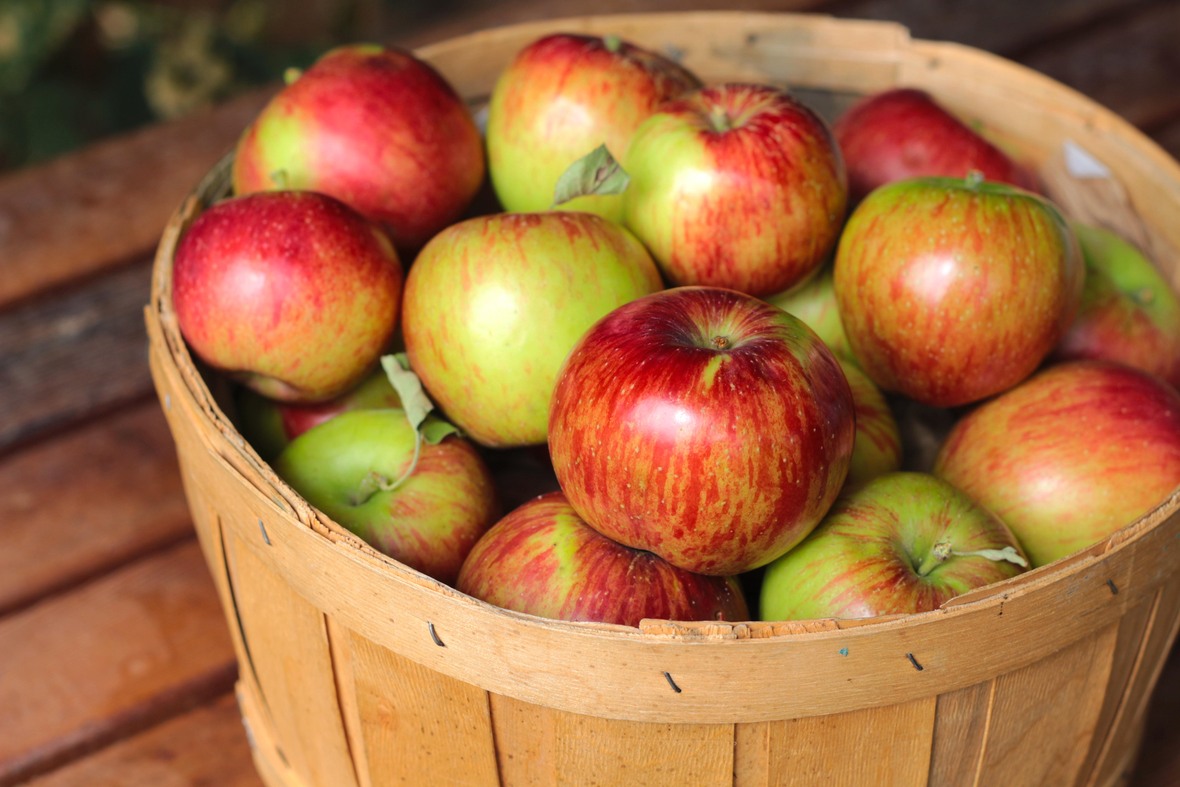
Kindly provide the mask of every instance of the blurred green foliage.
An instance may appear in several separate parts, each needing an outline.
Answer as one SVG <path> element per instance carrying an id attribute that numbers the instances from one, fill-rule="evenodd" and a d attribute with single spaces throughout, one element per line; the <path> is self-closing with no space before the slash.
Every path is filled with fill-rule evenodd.
<path id="1" fill-rule="evenodd" d="M 150 121 L 178 117 L 225 98 L 244 87 L 276 81 L 288 66 L 305 67 L 328 46 L 348 41 L 374 38 L 419 11 L 420 3 L 389 0 L 123 0 L 0 0 L 0 171 L 42 161 L 106 135 L 129 130 Z"/>

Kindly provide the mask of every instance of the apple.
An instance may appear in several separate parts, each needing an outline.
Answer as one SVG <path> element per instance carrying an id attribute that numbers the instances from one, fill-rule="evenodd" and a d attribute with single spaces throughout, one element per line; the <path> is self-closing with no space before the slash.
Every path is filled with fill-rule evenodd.
<path id="1" fill-rule="evenodd" d="M 557 32 L 539 39 L 524 47 L 499 75 L 489 100 L 486 135 L 489 175 L 500 204 L 508 211 L 539 211 L 553 208 L 557 181 L 571 164 L 602 144 L 617 158 L 623 155 L 636 128 L 661 102 L 700 87 L 699 78 L 669 58 L 613 36 L 604 37 Z M 584 196 L 561 204 L 561 209 L 589 211 L 615 221 L 621 221 L 621 197 L 617 195 Z"/>
<path id="2" fill-rule="evenodd" d="M 1055 358 L 1063 360 L 1089 358 L 1117 361 L 1143 369 L 1160 377 L 1176 387 L 1180 387 L 1180 299 L 1152 262 L 1135 246 L 1118 233 L 1101 227 L 1075 222 L 1072 227 L 1079 241 L 1086 267 L 1085 285 L 1079 313 L 1055 351 Z"/>
<path id="3" fill-rule="evenodd" d="M 436 443 L 422 442 L 415 462 L 415 430 L 402 409 L 386 409 L 348 411 L 316 426 L 291 441 L 273 463 L 276 473 L 307 501 L 379 551 L 442 582 L 453 584 L 468 552 L 499 515 L 496 491 L 489 469 L 472 443 L 454 434 Z"/>
<path id="4" fill-rule="evenodd" d="M 894 181 L 927 176 L 964 177 L 976 170 L 985 180 L 1008 183 L 1028 190 L 1039 191 L 1035 176 L 982 134 L 949 111 L 925 90 L 901 87 L 876 92 L 862 98 L 837 117 L 832 127 L 847 168 L 850 198 L 855 203 L 877 187 Z"/>
<path id="5" fill-rule="evenodd" d="M 760 616 L 766 620 L 861 618 L 931 611 L 964 592 L 1013 577 L 1029 566 L 1016 538 L 1002 520 L 947 482 L 926 473 L 896 472 L 877 477 L 840 498 L 822 522 L 797 546 L 766 567 L 761 585 Z"/>
<path id="6" fill-rule="evenodd" d="M 574 509 L 598 531 L 628 546 L 653 552 L 682 569 L 713 575 L 734 575 L 769 563 L 804 537 L 819 521 L 845 482 L 854 442 L 854 402 L 846 377 L 834 355 L 805 323 L 764 301 L 730 289 L 681 286 L 647 296 L 615 309 L 590 328 L 572 349 L 556 382 L 549 417 L 549 446 L 555 476 Z"/>
<path id="7" fill-rule="evenodd" d="M 459 591 L 500 607 L 547 618 L 638 626 L 643 619 L 748 621 L 749 610 L 740 586 L 734 578 L 706 576 L 674 567 L 656 555 L 622 545 L 602 535 L 579 517 L 561 492 L 552 492 L 524 503 L 495 524 L 474 546 L 463 565 L 456 585 Z"/>
<path id="8" fill-rule="evenodd" d="M 233 188 L 237 194 L 279 189 L 308 189 L 335 196 L 386 227 L 396 247 L 406 255 L 461 215 L 484 182 L 485 164 L 482 137 L 466 105 L 451 86 L 433 67 L 406 51 L 366 43 L 333 48 L 281 89 L 260 112 L 237 142 L 232 172 Z"/>
<path id="9" fill-rule="evenodd" d="M 825 264 L 817 273 L 791 289 L 764 298 L 769 302 L 799 318 L 815 331 L 825 343 L 840 358 L 857 364 L 840 317 L 833 284 L 833 264 Z"/>
<path id="10" fill-rule="evenodd" d="M 313 192 L 280 191 L 253 194 L 220 201 L 199 214 L 178 242 L 173 264 L 172 297 L 180 330 L 192 351 L 205 362 L 272 400 L 314 403 L 331 399 L 359 383 L 375 366 L 396 331 L 404 278 L 397 253 L 382 229 L 339 200 Z"/>
<path id="11" fill-rule="evenodd" d="M 918 178 L 887 184 L 870 193 L 853 211 L 841 235 L 835 257 L 833 283 L 842 323 L 859 366 L 883 389 L 935 407 L 961 406 L 1000 393 L 1029 376 L 1055 347 L 1078 311 L 1085 272 L 1075 237 L 1058 209 L 1045 198 L 1011 186 L 970 178 Z"/>
<path id="12" fill-rule="evenodd" d="M 402 402 L 383 370 L 376 369 L 356 386 L 328 401 L 309 404 L 299 404 L 268 399 L 250 388 L 239 386 L 233 391 L 236 413 L 235 426 L 265 461 L 272 459 L 293 439 L 309 429 L 343 412 L 359 409 L 401 408 Z"/>
<path id="13" fill-rule="evenodd" d="M 885 396 L 872 380 L 852 362 L 842 357 L 836 356 L 849 384 L 854 405 L 856 430 L 846 483 L 846 487 L 860 486 L 874 477 L 901 469 L 903 450 L 899 425 Z"/>
<path id="14" fill-rule="evenodd" d="M 936 459 L 933 471 L 1000 516 L 1019 538 L 1034 566 L 1043 565 L 1092 545 L 1159 506 L 1180 484 L 1180 392 L 1144 371 L 1112 362 L 1082 360 L 1051 365 L 1017 387 L 973 409 L 954 425 Z"/>
<path id="15" fill-rule="evenodd" d="M 729 83 L 706 87 L 665 103 L 636 130 L 622 162 L 630 181 L 623 193 L 623 221 L 647 246 L 671 284 L 728 287 L 759 296 L 775 294 L 803 281 L 823 264 L 836 240 L 845 215 L 847 193 L 844 166 L 830 129 L 818 115 L 784 91 L 768 85 Z"/>
<path id="16" fill-rule="evenodd" d="M 409 270 L 404 297 L 402 331 L 410 364 L 437 405 L 463 432 L 482 445 L 498 449 L 546 442 L 548 405 L 559 367 L 576 340 L 593 322 L 619 305 L 662 288 L 658 270 L 641 243 L 620 226 L 591 213 L 554 211 L 534 213 L 506 213 L 472 218 L 447 227 L 426 245 Z"/>

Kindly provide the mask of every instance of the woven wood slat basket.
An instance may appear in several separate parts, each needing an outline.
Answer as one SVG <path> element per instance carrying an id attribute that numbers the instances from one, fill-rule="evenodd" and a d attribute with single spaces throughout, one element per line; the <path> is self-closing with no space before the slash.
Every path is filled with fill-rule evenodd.
<path id="1" fill-rule="evenodd" d="M 867 622 L 692 624 L 648 620 L 639 629 L 539 620 L 481 604 L 380 555 L 308 506 L 243 442 L 220 403 L 216 381 L 203 377 L 183 344 L 171 305 L 170 265 L 178 237 L 197 212 L 227 190 L 224 161 L 178 210 L 161 240 L 147 315 L 153 377 L 175 439 L 195 528 L 221 597 L 240 663 L 239 698 L 260 774 L 271 787 L 367 787 L 390 784 L 603 784 L 1104 785 L 1120 783 L 1136 752 L 1147 704 L 1180 624 L 1180 496 L 1087 551 L 1005 583 L 958 598 L 937 612 Z M 744 79 L 786 84 L 823 112 L 833 113 L 857 95 L 895 85 L 923 86 L 957 112 L 985 120 L 1013 149 L 1035 162 L 1058 202 L 1074 217 L 1119 229 L 1151 254 L 1175 286 L 1180 283 L 1180 165 L 1114 114 L 1039 74 L 963 46 L 914 40 L 900 26 L 799 15 L 722 12 L 590 17 L 500 28 L 443 42 L 420 50 L 474 104 L 486 96 L 499 70 L 522 45 L 551 30 L 613 33 L 680 56 L 709 81 Z M 1110 171 L 1109 177 L 1072 175 L 1064 151 L 1071 146 L 1089 153 Z"/>

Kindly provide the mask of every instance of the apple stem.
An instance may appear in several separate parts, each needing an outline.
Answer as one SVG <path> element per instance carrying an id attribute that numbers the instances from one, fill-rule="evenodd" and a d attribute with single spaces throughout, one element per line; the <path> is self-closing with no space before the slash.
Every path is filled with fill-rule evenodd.
<path id="1" fill-rule="evenodd" d="M 934 545 L 918 567 L 917 572 L 919 576 L 925 577 L 938 566 L 945 562 L 953 552 L 950 542 L 941 541 L 934 544 Z"/>
<path id="2" fill-rule="evenodd" d="M 287 67 L 283 73 L 283 78 L 284 84 L 289 85 L 295 82 L 302 76 L 303 70 L 297 67 Z"/>
<path id="3" fill-rule="evenodd" d="M 714 107 L 710 112 L 709 117 L 710 125 L 713 131 L 720 133 L 728 131 L 732 129 L 732 124 L 731 119 L 726 111 L 720 107 Z"/>
<path id="4" fill-rule="evenodd" d="M 365 503 L 375 494 L 383 489 L 389 482 L 386 477 L 374 471 L 372 471 L 362 479 L 359 487 L 354 493 L 349 496 L 349 503 L 354 506 L 359 506 Z"/>
<path id="5" fill-rule="evenodd" d="M 1005 561 L 1010 562 L 1024 568 L 1028 568 L 1029 564 L 1027 560 L 1012 546 L 1006 546 L 1001 549 L 986 549 L 963 552 L 954 551 L 952 554 L 959 556 L 980 556 L 998 562 Z"/>
<path id="6" fill-rule="evenodd" d="M 617 35 L 610 34 L 603 37 L 603 43 L 606 50 L 611 53 L 618 53 L 622 46 L 622 39 Z"/>
<path id="7" fill-rule="evenodd" d="M 982 184 L 985 179 L 983 173 L 979 170 L 973 169 L 968 172 L 965 179 L 967 187 L 976 188 Z"/>

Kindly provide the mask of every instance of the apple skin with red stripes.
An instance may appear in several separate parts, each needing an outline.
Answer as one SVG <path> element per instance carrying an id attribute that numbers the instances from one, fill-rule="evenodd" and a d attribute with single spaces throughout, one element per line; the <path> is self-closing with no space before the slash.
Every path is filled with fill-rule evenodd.
<path id="1" fill-rule="evenodd" d="M 814 111 L 782 90 L 761 84 L 728 83 L 712 85 L 666 102 L 636 130 L 622 162 L 630 180 L 623 194 L 623 222 L 648 246 L 670 284 L 728 287 L 762 297 L 778 293 L 804 281 L 822 266 L 835 243 L 846 214 L 847 184 L 843 161 L 829 127 Z"/>
<path id="2" fill-rule="evenodd" d="M 737 291 L 708 287 L 678 287 L 645 296 L 614 310 L 587 331 L 568 355 L 554 390 L 549 417 L 549 448 L 557 481 L 575 510 L 595 529 L 628 546 L 651 551 L 682 569 L 713 575 L 734 575 L 769 563 L 804 537 L 829 508 L 847 477 L 854 438 L 854 404 L 849 384 L 835 356 L 806 324 L 775 306 Z"/>
<path id="3" fill-rule="evenodd" d="M 933 471 L 1000 516 L 1019 538 L 1034 566 L 1044 565 L 1088 547 L 1152 511 L 1180 486 L 1180 393 L 1165 382 L 1141 370 L 1109 361 L 1083 360 L 1053 364 L 1010 391 L 975 408 L 955 424 L 935 460 Z"/>
<path id="4" fill-rule="evenodd" d="M 936 408 L 966 405 L 1003 392 L 1031 375 L 1055 347 L 1080 309 L 1085 270 L 1077 240 L 1058 208 L 1038 195 L 1008 185 L 971 178 L 918 178 L 894 182 L 876 189 L 853 210 L 839 240 L 834 261 L 833 284 L 842 325 L 858 365 L 883 389 Z"/>
<path id="5" fill-rule="evenodd" d="M 701 575 L 675 567 L 654 554 L 624 546 L 604 536 L 579 517 L 560 491 L 538 496 L 509 513 L 482 536 L 465 559 L 456 585 L 460 591 L 507 609 L 554 619 L 638 626 L 643 619 L 744 621 L 751 617 L 743 592 L 735 578 Z"/>

